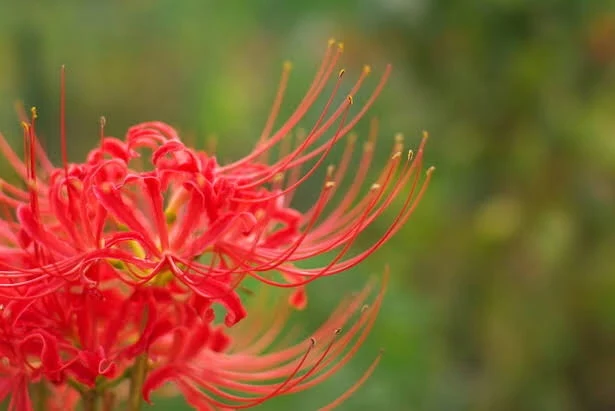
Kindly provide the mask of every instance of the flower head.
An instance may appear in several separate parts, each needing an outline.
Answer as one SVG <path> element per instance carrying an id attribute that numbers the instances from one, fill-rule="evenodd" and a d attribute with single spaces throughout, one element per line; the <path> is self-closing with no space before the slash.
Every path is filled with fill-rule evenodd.
<path id="1" fill-rule="evenodd" d="M 307 301 L 304 286 L 319 278 L 340 273 L 360 263 L 396 233 L 412 214 L 428 183 L 432 169 L 422 178 L 424 137 L 416 153 L 403 151 L 403 138 L 396 137 L 390 158 L 374 180 L 369 180 L 376 130 L 369 136 L 361 153 L 355 154 L 356 137 L 350 132 L 379 94 L 389 75 L 389 66 L 362 108 L 352 116 L 350 109 L 370 70 L 366 66 L 342 103 L 335 103 L 345 72 L 336 68 L 343 48 L 331 43 L 309 89 L 293 114 L 274 131 L 291 66 L 286 63 L 273 108 L 254 150 L 239 161 L 221 166 L 214 155 L 187 146 L 172 127 L 160 122 L 143 123 L 130 128 L 123 140 L 106 135 L 102 118 L 99 143 L 81 164 L 67 162 L 63 90 L 61 101 L 62 167 L 53 167 L 36 137 L 36 109 L 23 121 L 25 154 L 22 161 L 0 134 L 0 151 L 24 182 L 21 186 L 0 179 L 0 325 L 3 338 L 0 348 L 0 399 L 12 391 L 16 409 L 29 409 L 28 385 L 37 383 L 66 395 L 68 384 L 83 395 L 107 395 L 130 379 L 130 400 L 138 409 L 141 388 L 145 397 L 164 382 L 172 380 L 185 397 L 198 408 L 245 408 L 276 396 L 308 388 L 330 375 L 349 359 L 371 328 L 383 294 L 342 336 L 334 331 L 346 323 L 370 293 L 366 291 L 350 302 L 345 302 L 309 343 L 271 352 L 262 350 L 276 344 L 288 311 L 281 307 L 268 326 L 260 317 L 265 310 L 252 311 L 244 329 L 231 328 L 249 314 L 239 292 L 247 276 L 258 280 L 265 285 L 292 289 L 290 305 L 303 309 Z M 345 139 L 345 149 L 337 167 L 328 166 L 318 199 L 307 210 L 293 205 L 293 194 L 324 165 L 333 148 Z M 385 233 L 362 252 L 349 255 L 357 238 L 395 203 L 401 205 Z M 315 124 L 304 134 L 296 128 L 333 78 L 334 86 Z M 323 266 L 310 267 L 303 264 L 322 254 L 331 257 Z M 227 310 L 222 324 L 216 321 L 212 304 L 220 304 Z"/>

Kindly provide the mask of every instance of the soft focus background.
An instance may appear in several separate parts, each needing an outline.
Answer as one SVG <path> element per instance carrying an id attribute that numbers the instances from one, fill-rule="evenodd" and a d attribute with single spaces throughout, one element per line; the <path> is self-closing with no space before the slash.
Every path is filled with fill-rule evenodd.
<path id="1" fill-rule="evenodd" d="M 359 378 L 381 347 L 387 351 L 372 378 L 340 409 L 353 410 L 606 410 L 615 408 L 615 1 L 497 0 L 480 2 L 443 0 L 149 1 L 26 2 L 0 0 L 0 129 L 18 145 L 21 134 L 13 106 L 18 98 L 39 108 L 41 134 L 54 159 L 58 160 L 58 73 L 61 63 L 67 66 L 68 127 L 71 159 L 79 159 L 96 138 L 99 115 L 106 115 L 108 133 L 121 136 L 129 125 L 152 118 L 169 122 L 204 147 L 207 139 L 216 134 L 221 160 L 240 158 L 258 137 L 273 98 L 282 62 L 290 58 L 295 66 L 284 113 L 292 110 L 310 81 L 329 36 L 345 40 L 349 85 L 367 62 L 378 75 L 389 61 L 395 66 L 392 79 L 375 107 L 356 129 L 365 138 L 371 116 L 380 119 L 379 165 L 387 160 L 393 133 L 401 131 L 415 147 L 424 128 L 431 133 L 426 161 L 438 167 L 429 192 L 403 232 L 357 270 L 312 286 L 309 310 L 297 317 L 309 333 L 324 319 L 342 295 L 357 290 L 388 263 L 394 277 L 376 327 L 357 357 L 339 374 L 317 389 L 267 403 L 260 410 L 314 410 L 334 399 Z M 160 399 L 152 410 L 181 409 L 181 403 Z M 317 182 L 304 187 L 299 199 L 313 197 Z M 394 216 L 392 212 L 372 233 L 378 235 Z M 360 243 L 368 246 L 371 232 Z"/>

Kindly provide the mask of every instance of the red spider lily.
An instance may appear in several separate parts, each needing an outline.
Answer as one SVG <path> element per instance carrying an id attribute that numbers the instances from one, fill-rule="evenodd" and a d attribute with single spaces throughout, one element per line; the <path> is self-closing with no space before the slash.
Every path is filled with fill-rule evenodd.
<path id="1" fill-rule="evenodd" d="M 255 149 L 243 159 L 221 166 L 213 155 L 186 146 L 172 127 L 158 121 L 130 127 L 123 140 L 105 135 L 101 120 L 100 141 L 83 163 L 67 163 L 64 118 L 64 74 L 62 70 L 61 127 L 62 167 L 54 168 L 36 138 L 36 110 L 23 120 L 25 153 L 22 161 L 0 134 L 0 151 L 23 181 L 23 187 L 0 180 L 0 400 L 12 392 L 13 409 L 30 409 L 30 386 L 37 383 L 55 398 L 74 403 L 76 391 L 85 399 L 92 395 L 113 400 L 116 388 L 131 379 L 130 400 L 138 410 L 140 387 L 147 400 L 152 390 L 169 380 L 199 409 L 246 408 L 276 396 L 310 388 L 334 372 L 352 356 L 371 328 L 383 294 L 343 335 L 334 331 L 347 323 L 370 292 L 366 291 L 340 308 L 309 343 L 269 352 L 285 323 L 287 312 L 282 309 L 269 329 L 259 317 L 265 309 L 251 314 L 253 334 L 229 328 L 247 317 L 246 309 L 238 291 L 245 277 L 253 277 L 266 285 L 294 289 L 288 301 L 296 308 L 306 307 L 305 285 L 319 278 L 340 273 L 360 263 L 395 234 L 409 218 L 429 183 L 431 168 L 422 179 L 424 137 L 416 153 L 403 153 L 402 139 L 397 136 L 389 160 L 373 181 L 367 182 L 375 144 L 375 130 L 365 143 L 356 172 L 350 172 L 357 140 L 350 132 L 373 103 L 389 76 L 389 66 L 362 108 L 351 117 L 353 100 L 371 70 L 366 67 L 342 103 L 334 104 L 345 72 L 336 68 L 343 47 L 331 43 L 312 83 L 295 112 L 274 132 L 274 126 L 291 68 L 285 65 L 275 103 Z M 318 200 L 305 212 L 291 206 L 294 192 L 321 168 L 335 145 L 345 138 L 347 142 L 337 169 L 329 165 Z M 359 254 L 348 255 L 359 236 L 395 203 L 402 204 L 384 234 Z M 297 128 L 333 76 L 334 87 L 311 130 L 299 135 Z M 301 263 L 325 254 L 333 256 L 325 266 L 306 268 Z M 212 305 L 218 303 L 226 308 L 225 324 L 215 326 Z M 298 135 L 293 148 L 292 135 Z"/>
<path id="2" fill-rule="evenodd" d="M 150 348 L 151 370 L 144 385 L 144 396 L 148 401 L 151 391 L 168 381 L 172 381 L 190 404 L 201 410 L 236 409 L 250 408 L 276 396 L 290 394 L 308 389 L 318 384 L 336 372 L 348 362 L 362 344 L 374 324 L 386 288 L 384 283 L 372 305 L 365 304 L 373 290 L 373 286 L 369 285 L 356 295 L 341 302 L 327 321 L 306 341 L 291 346 L 283 342 L 293 335 L 284 335 L 283 330 L 288 321 L 290 311 L 287 305 L 282 305 L 273 312 L 264 304 L 254 308 L 259 318 L 226 331 L 220 328 L 214 328 L 200 316 L 184 312 L 190 320 L 171 332 L 161 336 Z M 331 404 L 320 409 L 331 409 L 338 405 L 360 386 L 375 368 L 379 360 L 379 355 L 362 378 Z M 267 300 L 260 294 L 261 302 Z"/>

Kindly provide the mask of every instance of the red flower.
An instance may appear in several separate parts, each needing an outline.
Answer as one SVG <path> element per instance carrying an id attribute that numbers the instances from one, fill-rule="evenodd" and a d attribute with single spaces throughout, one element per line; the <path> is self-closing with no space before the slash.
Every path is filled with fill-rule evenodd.
<path id="1" fill-rule="evenodd" d="M 273 312 L 269 306 L 266 293 L 259 293 L 256 305 L 249 310 L 255 318 L 229 330 L 211 325 L 212 315 L 204 318 L 190 308 L 192 304 L 183 305 L 180 309 L 186 320 L 182 325 L 159 337 L 150 347 L 150 372 L 144 386 L 144 396 L 149 401 L 151 392 L 167 382 L 172 381 L 190 405 L 202 410 L 243 409 L 258 405 L 276 396 L 291 394 L 308 389 L 322 382 L 345 365 L 363 343 L 374 323 L 380 308 L 385 288 L 384 283 L 372 305 L 365 304 L 374 290 L 372 283 L 355 296 L 344 299 L 326 322 L 309 339 L 297 344 L 288 344 L 283 341 L 292 342 L 294 336 L 283 331 L 291 312 L 287 304 L 279 304 Z M 379 355 L 360 380 L 349 388 L 344 394 L 323 409 L 331 409 L 343 401 L 361 385 L 373 371 L 379 360 Z"/>
<path id="2" fill-rule="evenodd" d="M 336 336 L 334 330 L 345 324 L 367 297 L 365 293 L 340 308 L 316 335 L 316 342 L 263 353 L 278 338 L 287 313 L 283 306 L 270 327 L 260 318 L 265 310 L 251 313 L 252 334 L 228 329 L 248 315 L 238 290 L 246 277 L 253 277 L 266 285 L 294 289 L 288 300 L 296 309 L 306 307 L 305 285 L 319 278 L 340 273 L 360 263 L 395 234 L 409 218 L 425 190 L 431 173 L 422 179 L 424 137 L 416 153 L 403 154 L 402 139 L 397 137 L 389 160 L 373 182 L 368 180 L 376 131 L 367 140 L 355 171 L 351 171 L 356 139 L 350 132 L 378 96 L 390 72 L 388 67 L 364 106 L 352 117 L 349 110 L 370 69 L 366 67 L 342 103 L 334 105 L 345 71 L 335 69 L 343 47 L 331 43 L 313 82 L 296 111 L 274 132 L 274 125 L 291 68 L 285 65 L 276 101 L 255 149 L 243 159 L 221 166 L 213 155 L 186 146 L 172 127 L 156 121 L 131 127 L 123 140 L 105 135 L 101 120 L 100 141 L 83 163 L 67 163 L 64 124 L 64 96 L 61 100 L 61 136 L 63 166 L 57 169 L 49 162 L 35 135 L 36 110 L 23 122 L 25 157 L 22 162 L 0 134 L 0 151 L 24 182 L 25 189 L 0 179 L 0 357 L 0 400 L 11 393 L 15 409 L 30 409 L 28 387 L 35 383 L 73 402 L 67 383 L 87 398 L 106 397 L 125 380 L 131 379 L 130 400 L 138 409 L 140 386 L 148 399 L 152 390 L 170 379 L 191 403 L 201 408 L 229 407 L 244 408 L 276 396 L 306 389 L 327 377 L 351 357 L 371 327 L 383 295 L 346 333 Z M 307 211 L 292 207 L 293 193 L 322 166 L 333 148 L 345 137 L 347 142 L 338 168 L 328 167 L 320 195 Z M 395 203 L 402 204 L 385 233 L 359 254 L 349 255 L 357 238 Z M 295 129 L 322 93 L 331 77 L 336 77 L 333 89 L 311 131 L 301 134 Z M 224 324 L 214 326 L 213 303 L 226 307 Z M 306 268 L 305 263 L 320 255 L 332 256 L 324 266 Z M 344 194 L 337 191 L 348 184 Z"/>

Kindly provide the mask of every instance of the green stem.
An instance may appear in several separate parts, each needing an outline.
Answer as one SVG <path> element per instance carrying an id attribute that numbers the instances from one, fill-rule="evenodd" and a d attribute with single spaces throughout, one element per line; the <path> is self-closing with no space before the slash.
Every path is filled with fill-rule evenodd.
<path id="1" fill-rule="evenodd" d="M 83 410 L 86 411 L 97 411 L 98 407 L 98 393 L 94 390 L 89 390 L 85 392 L 84 392 L 82 396 L 83 406 Z"/>
<path id="2" fill-rule="evenodd" d="M 35 404 L 35 411 L 45 411 L 47 408 L 47 401 L 48 391 L 45 382 L 41 380 L 40 382 L 36 384 L 35 399 L 36 397 Z"/>
<path id="3" fill-rule="evenodd" d="M 141 411 L 142 403 L 142 390 L 148 368 L 148 358 L 147 353 L 143 353 L 136 358 L 131 377 L 130 392 L 128 400 L 129 402 L 129 411 Z"/>

